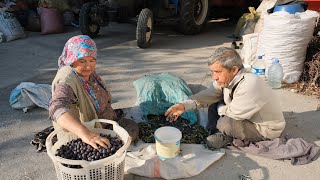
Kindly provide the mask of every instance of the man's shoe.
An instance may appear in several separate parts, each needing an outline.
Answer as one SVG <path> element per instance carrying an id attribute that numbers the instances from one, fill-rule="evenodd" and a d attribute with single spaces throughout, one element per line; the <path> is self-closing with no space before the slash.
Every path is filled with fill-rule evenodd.
<path id="1" fill-rule="evenodd" d="M 234 49 L 239 49 L 239 45 L 238 47 L 237 44 L 234 40 L 231 45 L 231 48 Z"/>
<path id="2" fill-rule="evenodd" d="M 233 138 L 229 136 L 227 136 L 219 132 L 219 133 L 214 134 L 209 136 L 205 139 L 207 140 L 207 145 L 209 148 L 213 148 L 218 149 L 216 148 L 221 148 L 232 142 Z"/>
<path id="3" fill-rule="evenodd" d="M 243 47 L 243 43 L 240 43 L 239 45 L 239 49 L 242 49 Z"/>

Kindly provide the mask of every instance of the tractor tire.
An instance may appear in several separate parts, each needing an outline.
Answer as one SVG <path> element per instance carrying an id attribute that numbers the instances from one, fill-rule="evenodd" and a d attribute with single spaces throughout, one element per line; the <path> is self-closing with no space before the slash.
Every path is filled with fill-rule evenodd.
<path id="1" fill-rule="evenodd" d="M 144 10 L 143 8 L 139 15 L 137 24 L 136 33 L 137 45 L 141 48 L 146 48 L 150 46 L 151 44 L 153 33 L 153 22 L 154 24 L 153 13 L 151 9 L 145 8 Z"/>
<path id="2" fill-rule="evenodd" d="M 207 22 L 207 17 L 209 13 L 209 4 L 208 0 L 181 0 L 180 3 L 180 14 L 179 27 L 178 27 L 181 32 L 186 35 L 192 35 L 200 33 L 201 31 L 205 26 Z"/>
<path id="3" fill-rule="evenodd" d="M 90 12 L 91 14 L 91 8 L 98 4 L 90 2 L 88 3 L 86 3 L 81 7 L 79 21 L 81 33 L 84 35 L 87 35 L 91 37 L 92 38 L 96 37 L 98 34 L 100 29 L 100 25 L 91 21 Z"/>

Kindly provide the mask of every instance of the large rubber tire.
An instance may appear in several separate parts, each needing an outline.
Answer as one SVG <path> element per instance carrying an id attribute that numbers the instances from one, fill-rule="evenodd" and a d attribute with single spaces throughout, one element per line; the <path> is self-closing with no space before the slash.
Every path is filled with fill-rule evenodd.
<path id="1" fill-rule="evenodd" d="M 137 45 L 141 48 L 146 48 L 150 46 L 151 44 L 153 33 L 153 27 L 154 23 L 153 14 L 152 10 L 145 8 L 144 10 L 143 8 L 139 15 L 137 24 L 136 33 Z"/>
<path id="2" fill-rule="evenodd" d="M 82 34 L 90 36 L 92 38 L 96 37 L 98 34 L 100 29 L 100 25 L 92 22 L 90 17 L 91 9 L 94 6 L 98 4 L 90 2 L 89 3 L 85 3 L 81 8 L 80 13 L 79 24 L 80 22 L 80 29 Z"/>
<path id="3" fill-rule="evenodd" d="M 205 26 L 207 22 L 207 18 L 209 10 L 209 4 L 208 0 L 181 0 L 180 3 L 180 17 L 179 30 L 184 34 L 188 35 L 192 35 L 200 33 L 201 31 Z"/>

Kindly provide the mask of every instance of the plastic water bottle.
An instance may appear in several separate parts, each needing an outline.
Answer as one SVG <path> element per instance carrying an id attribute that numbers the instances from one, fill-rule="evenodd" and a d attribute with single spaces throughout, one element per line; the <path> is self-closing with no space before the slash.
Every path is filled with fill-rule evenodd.
<path id="1" fill-rule="evenodd" d="M 278 59 L 274 58 L 273 57 L 273 61 L 271 66 L 269 67 L 268 72 L 268 83 L 273 89 L 277 89 L 281 88 L 281 84 L 283 79 L 283 69 Z"/>
<path id="2" fill-rule="evenodd" d="M 265 63 L 263 59 L 263 56 L 265 55 L 260 55 L 259 57 L 258 55 L 257 61 L 256 59 L 252 65 L 252 73 L 257 75 L 264 79 L 265 79 L 266 64 Z"/>

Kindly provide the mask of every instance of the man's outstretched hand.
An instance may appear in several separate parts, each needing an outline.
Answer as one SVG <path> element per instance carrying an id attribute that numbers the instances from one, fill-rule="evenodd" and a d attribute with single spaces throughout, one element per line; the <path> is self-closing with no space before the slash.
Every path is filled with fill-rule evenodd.
<path id="1" fill-rule="evenodd" d="M 172 105 L 166 112 L 165 114 L 166 118 L 167 121 L 171 122 L 175 122 L 181 114 L 185 112 L 185 109 L 184 105 L 179 103 L 179 104 Z"/>

